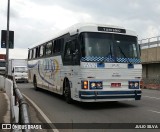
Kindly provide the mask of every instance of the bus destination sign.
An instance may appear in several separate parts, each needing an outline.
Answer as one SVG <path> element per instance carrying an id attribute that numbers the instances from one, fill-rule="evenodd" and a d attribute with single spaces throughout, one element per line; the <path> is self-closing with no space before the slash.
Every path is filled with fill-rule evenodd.
<path id="1" fill-rule="evenodd" d="M 105 27 L 98 27 L 98 31 L 112 32 L 119 33 L 126 33 L 126 30 L 124 29 L 115 28 Z"/>

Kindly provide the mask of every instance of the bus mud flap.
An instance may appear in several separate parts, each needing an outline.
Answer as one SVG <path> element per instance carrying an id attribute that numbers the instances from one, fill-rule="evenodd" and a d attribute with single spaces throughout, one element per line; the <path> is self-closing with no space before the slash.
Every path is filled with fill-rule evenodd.
<path id="1" fill-rule="evenodd" d="M 135 95 L 135 100 L 138 100 L 137 91 L 136 90 L 134 91 Z"/>
<path id="2" fill-rule="evenodd" d="M 97 100 L 97 98 L 98 92 L 96 91 L 94 91 L 95 96 L 95 100 Z"/>

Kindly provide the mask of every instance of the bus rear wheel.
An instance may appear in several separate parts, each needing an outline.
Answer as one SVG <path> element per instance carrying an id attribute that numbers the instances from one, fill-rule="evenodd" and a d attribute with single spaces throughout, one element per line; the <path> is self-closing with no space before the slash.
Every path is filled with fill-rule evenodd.
<path id="1" fill-rule="evenodd" d="M 71 92 L 69 84 L 67 84 L 69 83 L 65 84 L 64 91 L 64 96 L 67 103 L 70 104 L 72 103 Z"/>
<path id="2" fill-rule="evenodd" d="M 35 90 L 38 90 L 37 83 L 36 75 L 35 77 L 34 75 L 33 82 L 33 83 Z"/>

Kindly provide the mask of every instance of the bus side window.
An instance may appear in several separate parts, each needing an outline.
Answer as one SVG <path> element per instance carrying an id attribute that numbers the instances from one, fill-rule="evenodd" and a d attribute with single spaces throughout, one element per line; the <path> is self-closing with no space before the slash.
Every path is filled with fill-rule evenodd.
<path id="1" fill-rule="evenodd" d="M 65 64 L 71 65 L 75 64 L 73 65 L 76 65 L 80 63 L 79 60 L 79 48 L 77 42 L 76 44 L 76 40 L 72 40 L 72 41 L 67 42 L 65 46 L 64 59 Z"/>
<path id="2" fill-rule="evenodd" d="M 54 41 L 53 53 L 60 53 L 62 49 L 62 46 L 64 42 L 64 39 L 62 38 L 60 39 L 58 39 Z"/>
<path id="3" fill-rule="evenodd" d="M 42 57 L 43 57 L 44 53 L 44 45 L 42 45 L 41 44 L 40 49 L 39 53 L 40 51 L 39 56 Z"/>
<path id="4" fill-rule="evenodd" d="M 60 40 L 55 40 L 54 42 L 54 46 L 53 53 L 58 53 L 60 48 L 59 41 Z"/>
<path id="5" fill-rule="evenodd" d="M 46 55 L 51 55 L 52 51 L 52 42 L 50 42 L 46 44 Z"/>
<path id="6" fill-rule="evenodd" d="M 72 51 L 73 57 L 74 65 L 79 65 L 80 63 L 80 47 L 76 39 L 75 39 L 73 40 L 72 41 Z"/>
<path id="7" fill-rule="evenodd" d="M 36 48 L 34 48 L 32 52 L 34 53 L 32 53 L 33 55 L 32 57 L 33 59 L 36 58 Z"/>
<path id="8" fill-rule="evenodd" d="M 71 51 L 71 41 L 67 42 L 66 42 L 64 54 L 64 63 L 68 65 L 71 65 L 71 60 L 72 60 L 71 56 L 72 58 Z"/>
<path id="9" fill-rule="evenodd" d="M 28 53 L 28 59 L 30 59 L 31 54 L 31 50 L 29 50 Z"/>
<path id="10" fill-rule="evenodd" d="M 30 54 L 29 59 L 32 59 L 32 50 L 30 50 Z"/>
<path id="11" fill-rule="evenodd" d="M 52 54 L 56 53 L 54 51 L 55 43 L 53 39 L 52 44 Z"/>
<path id="12" fill-rule="evenodd" d="M 36 58 L 40 57 L 39 56 L 39 47 L 36 47 Z"/>

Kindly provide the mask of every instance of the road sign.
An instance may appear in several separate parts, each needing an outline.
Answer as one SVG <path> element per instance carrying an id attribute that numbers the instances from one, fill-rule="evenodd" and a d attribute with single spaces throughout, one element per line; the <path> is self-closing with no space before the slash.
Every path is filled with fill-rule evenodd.
<path id="1" fill-rule="evenodd" d="M 1 48 L 6 48 L 7 32 L 6 30 L 2 30 L 1 33 Z M 14 48 L 14 31 L 9 31 L 9 48 L 12 49 Z"/>

